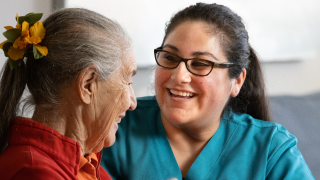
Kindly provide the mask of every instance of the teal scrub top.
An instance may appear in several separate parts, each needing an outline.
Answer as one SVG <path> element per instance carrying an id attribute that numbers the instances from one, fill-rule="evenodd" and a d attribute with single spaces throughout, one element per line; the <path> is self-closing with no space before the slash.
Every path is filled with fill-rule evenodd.
<path id="1" fill-rule="evenodd" d="M 246 114 L 238 114 L 231 111 L 224 114 L 218 129 L 191 166 L 184 180 L 224 179 L 233 180 L 237 179 L 250 180 L 266 179 L 275 180 L 291 179 L 290 180 L 314 179 L 305 161 L 297 147 L 297 139 L 292 135 L 282 126 L 278 124 L 255 119 Z M 122 119 L 116 134 L 116 141 L 114 145 L 103 150 L 103 156 L 101 164 L 108 172 L 113 179 L 136 180 L 148 180 L 154 179 L 165 180 L 173 177 L 182 180 L 182 175 L 171 148 L 162 123 L 160 115 L 160 110 L 155 97 L 148 97 L 138 98 L 137 103 L 137 108 L 133 111 L 127 111 L 126 117 Z"/>

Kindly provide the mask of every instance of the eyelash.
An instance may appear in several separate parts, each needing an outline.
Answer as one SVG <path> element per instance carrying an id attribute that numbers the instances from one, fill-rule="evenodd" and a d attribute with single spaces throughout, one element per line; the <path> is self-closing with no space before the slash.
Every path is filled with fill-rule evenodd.
<path id="1" fill-rule="evenodd" d="M 134 83 L 128 83 L 129 86 L 133 84 Z"/>

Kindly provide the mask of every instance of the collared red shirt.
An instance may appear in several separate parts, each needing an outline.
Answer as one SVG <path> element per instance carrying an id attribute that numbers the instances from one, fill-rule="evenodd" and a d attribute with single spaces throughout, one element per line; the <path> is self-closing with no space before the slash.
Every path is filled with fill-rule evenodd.
<path id="1" fill-rule="evenodd" d="M 13 120 L 8 141 L 8 145 L 0 155 L 0 176 L 1 180 L 14 180 L 31 179 L 36 180 L 40 179 L 53 180 L 78 180 L 79 169 L 81 156 L 79 143 L 68 137 L 64 136 L 54 129 L 50 127 L 27 118 L 18 117 Z M 104 180 L 111 180 L 111 179 L 107 172 L 99 165 L 96 165 L 99 169 L 96 173 L 97 179 Z M 101 152 L 96 154 L 97 160 L 97 164 L 101 159 Z"/>

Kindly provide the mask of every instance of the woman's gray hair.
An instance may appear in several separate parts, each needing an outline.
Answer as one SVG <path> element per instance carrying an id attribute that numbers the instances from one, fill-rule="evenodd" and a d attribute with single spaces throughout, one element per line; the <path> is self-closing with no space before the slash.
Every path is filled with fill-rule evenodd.
<path id="1" fill-rule="evenodd" d="M 46 30 L 46 35 L 41 44 L 48 48 L 48 55 L 38 60 L 34 59 L 31 53 L 30 57 L 29 55 L 26 63 L 28 75 L 28 88 L 32 96 L 33 104 L 45 107 L 59 104 L 60 95 L 73 78 L 77 76 L 83 69 L 91 65 L 97 66 L 98 71 L 98 75 L 101 80 L 107 80 L 110 75 L 121 65 L 123 57 L 130 48 L 132 48 L 130 38 L 119 24 L 95 12 L 86 9 L 76 8 L 69 8 L 60 10 L 52 14 L 43 23 Z"/>
<path id="2" fill-rule="evenodd" d="M 121 66 L 122 62 L 127 51 L 131 49 L 131 40 L 119 24 L 99 14 L 89 10 L 78 8 L 61 9 L 49 16 L 43 23 L 46 33 L 41 45 L 48 47 L 48 55 L 40 59 L 35 59 L 32 52 L 25 53 L 27 56 L 21 65 L 11 71 L 8 59 L 1 70 L 0 91 L 0 152 L 5 148 L 11 125 L 13 120 L 19 113 L 20 104 L 22 95 L 25 90 L 26 84 L 31 95 L 26 101 L 26 106 L 35 105 L 36 109 L 41 108 L 44 114 L 51 119 L 57 119 L 58 113 L 57 109 L 59 105 L 66 102 L 61 102 L 62 95 L 65 95 L 65 90 L 70 85 L 72 80 L 77 77 L 82 70 L 91 65 L 96 66 L 98 70 L 97 74 L 101 80 L 107 80 L 114 71 Z M 49 124 L 56 123 L 51 121 L 45 123 Z"/>
<path id="3" fill-rule="evenodd" d="M 131 47 L 131 41 L 129 37 L 119 24 L 95 12 L 89 10 L 78 8 L 60 9 L 45 20 L 44 25 L 46 32 L 46 36 L 41 45 L 47 46 L 49 50 L 49 55 L 43 58 L 54 65 L 57 64 L 64 68 L 65 70 L 70 71 L 69 69 L 80 70 L 89 65 L 96 65 L 99 70 L 101 78 L 106 79 L 115 68 L 120 65 L 122 57 L 126 50 Z"/>

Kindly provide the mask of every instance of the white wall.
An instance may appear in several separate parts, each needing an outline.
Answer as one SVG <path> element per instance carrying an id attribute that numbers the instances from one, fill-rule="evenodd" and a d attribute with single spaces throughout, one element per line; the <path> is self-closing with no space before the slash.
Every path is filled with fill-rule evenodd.
<path id="1" fill-rule="evenodd" d="M 265 76 L 267 91 L 269 95 L 281 95 L 285 94 L 296 95 L 302 95 L 311 93 L 316 92 L 320 92 L 320 56 L 319 54 L 315 60 L 303 61 L 290 62 L 268 63 L 264 63 L 262 64 Z"/>
<path id="2" fill-rule="evenodd" d="M 320 92 L 320 49 L 316 58 L 311 60 L 299 61 L 272 62 L 263 62 L 262 67 L 264 74 L 266 84 L 266 88 L 268 95 L 274 96 L 275 95 L 303 95 L 312 93 L 316 92 Z M 133 80 L 133 87 L 135 91 L 136 96 L 139 97 L 149 95 L 154 95 L 153 82 L 154 66 L 148 66 L 150 67 L 139 68 L 137 73 Z"/>
<path id="3" fill-rule="evenodd" d="M 319 67 L 320 69 L 320 0 L 263 0 L 259 1 L 253 0 L 215 0 L 214 2 L 223 4 L 229 7 L 242 17 L 249 33 L 251 45 L 255 48 L 263 62 L 263 66 L 267 87 L 268 95 L 292 94 L 297 95 L 320 91 L 320 82 L 317 78 L 320 74 Z M 108 17 L 118 21 L 128 32 L 131 37 L 132 37 L 138 65 L 138 74 L 134 78 L 134 82 L 133 86 L 137 96 L 151 95 L 153 91 L 151 90 L 152 68 L 155 64 L 152 51 L 161 43 L 164 33 L 165 24 L 173 14 L 187 6 L 195 3 L 198 0 L 175 0 L 173 4 L 171 0 L 119 0 L 115 1 L 95 0 L 88 1 L 84 0 L 66 0 L 66 7 L 83 7 L 91 9 L 103 14 Z M 202 0 L 202 2 L 212 3 L 214 1 L 208 0 Z"/>
<path id="4" fill-rule="evenodd" d="M 316 56 L 316 47 L 320 46 L 320 42 L 313 41 L 320 38 L 320 20 L 320 0 L 252 0 L 201 0 L 201 2 L 210 3 L 214 2 L 228 6 L 234 11 L 242 17 L 250 36 L 249 41 L 259 53 L 261 60 L 265 62 L 277 61 L 306 60 L 303 58 L 314 59 Z M 127 31 L 133 40 L 134 49 L 136 53 L 138 67 L 146 67 L 154 64 L 152 50 L 160 46 L 164 33 L 165 25 L 176 12 L 188 6 L 199 2 L 199 0 L 121 0 L 114 1 L 98 0 L 91 0 L 89 4 L 87 0 L 66 0 L 66 7 L 82 7 L 90 9 L 100 13 L 111 19 L 118 21 Z"/>
<path id="5" fill-rule="evenodd" d="M 320 56 L 315 60 L 302 61 L 284 62 L 274 62 L 262 63 L 262 66 L 264 73 L 268 95 L 303 95 L 315 92 L 320 92 Z M 149 95 L 153 95 L 154 93 L 152 85 L 153 79 L 153 71 L 154 67 L 150 67 L 146 68 L 138 68 L 138 71 L 136 75 L 133 79 L 133 87 L 135 91 L 136 96 L 139 97 Z"/>
<path id="6" fill-rule="evenodd" d="M 291 94 L 297 95 L 306 94 L 318 91 L 320 91 L 320 81 L 318 77 L 320 77 L 320 39 L 319 36 L 312 37 L 313 41 L 306 43 L 309 47 L 310 44 L 319 45 L 316 53 L 318 54 L 312 58 L 307 57 L 299 61 L 277 62 L 271 62 L 263 63 L 263 68 L 265 72 L 265 77 L 267 86 L 267 90 L 270 95 Z M 52 0 L 0 0 L 0 43 L 6 39 L 1 35 L 5 30 L 3 27 L 8 25 L 15 26 L 15 14 L 24 15 L 30 12 L 34 12 L 38 13 L 41 12 L 45 14 L 42 20 L 48 16 L 52 10 Z M 134 82 L 133 86 L 137 96 L 142 96 L 152 94 L 151 80 L 153 79 L 152 74 L 152 66 L 142 67 L 138 68 L 138 73 L 134 78 Z M 145 49 L 152 54 L 152 47 L 147 47 L 140 43 L 135 49 Z M 0 50 L 0 67 L 2 67 L 6 59 L 3 54 L 3 50 Z M 308 7 L 312 6 L 317 7 L 319 6 L 319 1 L 308 0 L 309 4 Z M 318 27 L 320 26 L 320 21 L 315 21 L 313 26 Z M 145 35 L 144 39 L 151 39 L 151 33 Z M 156 17 L 161 15 L 159 14 L 149 14 Z M 164 22 L 161 26 L 162 30 L 164 30 Z M 243 2 L 248 4 L 248 0 L 243 0 Z M 275 4 L 275 1 L 271 2 Z M 302 6 L 306 8 L 306 5 Z"/>

